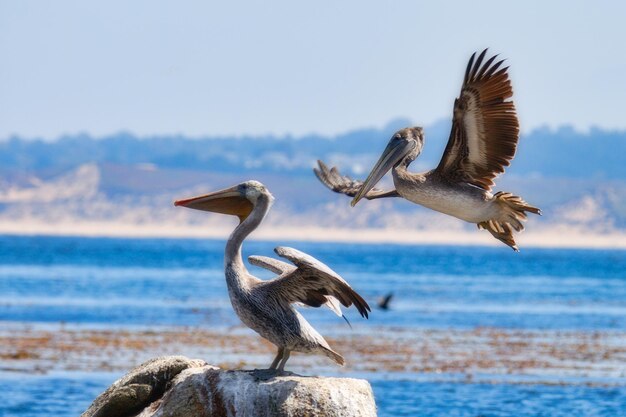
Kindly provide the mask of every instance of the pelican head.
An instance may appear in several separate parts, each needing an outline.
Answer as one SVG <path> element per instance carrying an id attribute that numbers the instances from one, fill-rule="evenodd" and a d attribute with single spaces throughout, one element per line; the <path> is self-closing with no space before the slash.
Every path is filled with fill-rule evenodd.
<path id="1" fill-rule="evenodd" d="M 393 168 L 401 164 L 406 166 L 416 159 L 421 152 L 424 138 L 422 127 L 413 127 L 399 130 L 393 135 L 384 151 L 360 189 L 353 199 L 350 205 L 355 206 L 362 197 L 375 186 L 386 173 Z"/>
<path id="2" fill-rule="evenodd" d="M 181 206 L 194 209 L 238 216 L 241 222 L 247 218 L 260 200 L 267 200 L 268 205 L 273 202 L 273 196 L 263 184 L 257 181 L 250 180 L 228 188 L 203 195 L 181 200 L 174 201 L 174 206 Z"/>

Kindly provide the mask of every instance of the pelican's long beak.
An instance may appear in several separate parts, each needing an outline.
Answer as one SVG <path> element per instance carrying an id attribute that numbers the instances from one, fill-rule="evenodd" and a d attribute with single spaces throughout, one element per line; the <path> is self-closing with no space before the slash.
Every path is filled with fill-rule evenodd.
<path id="1" fill-rule="evenodd" d="M 239 191 L 237 185 L 230 188 L 199 196 L 187 199 L 174 201 L 174 206 L 181 206 L 194 209 L 238 216 L 242 222 L 247 217 L 248 217 L 254 207 L 252 203 Z"/>
<path id="2" fill-rule="evenodd" d="M 415 146 L 415 142 L 395 141 L 391 141 L 384 150 L 381 156 L 358 192 L 351 202 L 351 206 L 355 206 L 380 180 L 385 174 L 408 154 Z"/>

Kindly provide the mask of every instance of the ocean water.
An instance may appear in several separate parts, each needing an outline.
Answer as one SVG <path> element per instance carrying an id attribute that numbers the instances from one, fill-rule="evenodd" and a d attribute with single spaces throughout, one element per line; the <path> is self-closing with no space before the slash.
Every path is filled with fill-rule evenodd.
<path id="1" fill-rule="evenodd" d="M 547 385 L 472 384 L 437 382 L 419 382 L 403 380 L 371 381 L 378 407 L 379 417 L 422 416 L 426 417 L 443 416 L 466 417 L 527 417 L 534 416 L 557 417 L 617 417 L 626 415 L 626 387 L 551 386 Z M 85 374 L 76 372 L 47 376 L 28 377 L 0 376 L 0 416 L 38 417 L 47 416 L 79 416 L 96 396 L 106 389 L 117 376 L 106 374 Z"/>
<path id="2" fill-rule="evenodd" d="M 376 327 L 457 328 L 468 329 L 485 326 L 508 329 L 605 330 L 626 331 L 626 251 L 541 249 L 525 248 L 517 254 L 506 248 L 280 242 L 285 246 L 293 246 L 322 260 L 341 275 L 372 304 L 382 295 L 393 291 L 392 310 L 384 313 L 375 311 L 366 325 Z M 61 323 L 86 327 L 111 328 L 188 325 L 217 328 L 238 323 L 227 297 L 222 267 L 223 241 L 184 239 L 122 239 L 0 236 L 0 326 L 12 322 Z M 417 415 L 440 416 L 553 416 L 562 415 L 609 416 L 626 415 L 626 387 L 601 387 L 428 382 L 402 376 L 371 380 L 381 416 Z M 101 391 L 120 375 L 103 373 L 97 375 L 67 372 L 51 375 L 27 376 L 8 373 L 0 374 L 0 416 L 69 416 L 79 414 Z M 319 309 L 307 309 L 304 314 L 318 327 L 335 325 L 337 317 Z M 251 241 L 244 246 L 244 254 L 273 255 L 273 244 Z M 346 313 L 353 323 L 361 320 L 353 310 Z M 261 277 L 271 277 L 265 270 L 249 268 Z"/>

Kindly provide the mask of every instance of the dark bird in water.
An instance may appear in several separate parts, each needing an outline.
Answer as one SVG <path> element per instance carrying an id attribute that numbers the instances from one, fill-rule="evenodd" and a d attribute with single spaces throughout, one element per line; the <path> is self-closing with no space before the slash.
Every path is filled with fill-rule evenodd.
<path id="1" fill-rule="evenodd" d="M 318 161 L 319 167 L 314 170 L 320 181 L 333 191 L 353 197 L 352 207 L 362 198 L 371 199 L 390 197 L 400 197 L 429 208 L 478 225 L 478 229 L 486 229 L 497 239 L 518 251 L 512 232 L 522 232 L 528 213 L 541 214 L 539 209 L 528 204 L 523 199 L 508 192 L 491 193 L 495 177 L 502 173 L 514 157 L 519 137 L 519 125 L 514 104 L 511 98 L 513 93 L 506 66 L 502 68 L 503 59 L 496 62 L 497 54 L 483 63 L 488 50 L 484 50 L 478 57 L 472 55 L 467 66 L 460 94 L 454 103 L 451 134 L 441 160 L 436 168 L 422 173 L 409 172 L 408 167 L 422 151 L 424 135 L 422 127 L 404 128 L 393 135 L 382 155 L 364 182 L 354 180 L 340 174 L 336 167 L 329 169 L 322 161 Z M 390 169 L 392 172 L 395 189 L 384 191 L 373 188 Z"/>
<path id="2" fill-rule="evenodd" d="M 384 310 L 388 310 L 390 302 L 393 297 L 393 293 L 389 293 L 379 299 L 377 304 L 380 309 Z"/>
<path id="3" fill-rule="evenodd" d="M 200 210 L 237 216 L 240 222 L 228 239 L 225 250 L 225 277 L 232 306 L 243 323 L 278 347 L 278 352 L 270 367 L 282 372 L 291 352 L 316 353 L 325 355 L 340 365 L 344 365 L 344 357 L 332 350 L 326 341 L 304 318 L 293 306 L 298 304 L 313 307 L 326 306 L 338 315 L 343 317 L 340 304 L 346 307 L 354 305 L 362 316 L 367 318 L 370 308 L 364 299 L 344 280 L 327 266 L 314 258 L 293 248 L 275 247 L 276 254 L 291 261 L 293 265 L 271 258 L 260 256 L 248 257 L 250 263 L 267 269 L 277 274 L 277 278 L 267 281 L 259 279 L 249 273 L 243 261 L 241 251 L 243 240 L 259 226 L 272 205 L 274 198 L 263 184 L 256 181 L 248 181 L 227 189 L 192 198 L 176 201 L 174 205 Z"/>

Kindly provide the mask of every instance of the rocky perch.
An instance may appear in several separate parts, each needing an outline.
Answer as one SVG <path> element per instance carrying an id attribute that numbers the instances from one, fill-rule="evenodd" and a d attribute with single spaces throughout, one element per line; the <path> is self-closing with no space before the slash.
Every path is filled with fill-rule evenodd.
<path id="1" fill-rule="evenodd" d="M 266 416 L 291 417 L 317 416 L 338 417 L 365 417 L 376 416 L 376 408 L 372 391 L 368 381 L 348 378 L 305 377 L 292 374 L 277 376 L 274 372 L 265 370 L 241 371 L 228 371 L 212 366 L 201 360 L 194 360 L 179 356 L 156 358 L 143 363 L 115 382 L 93 402 L 80 417 L 232 417 L 236 416 L 262 417 Z"/>

